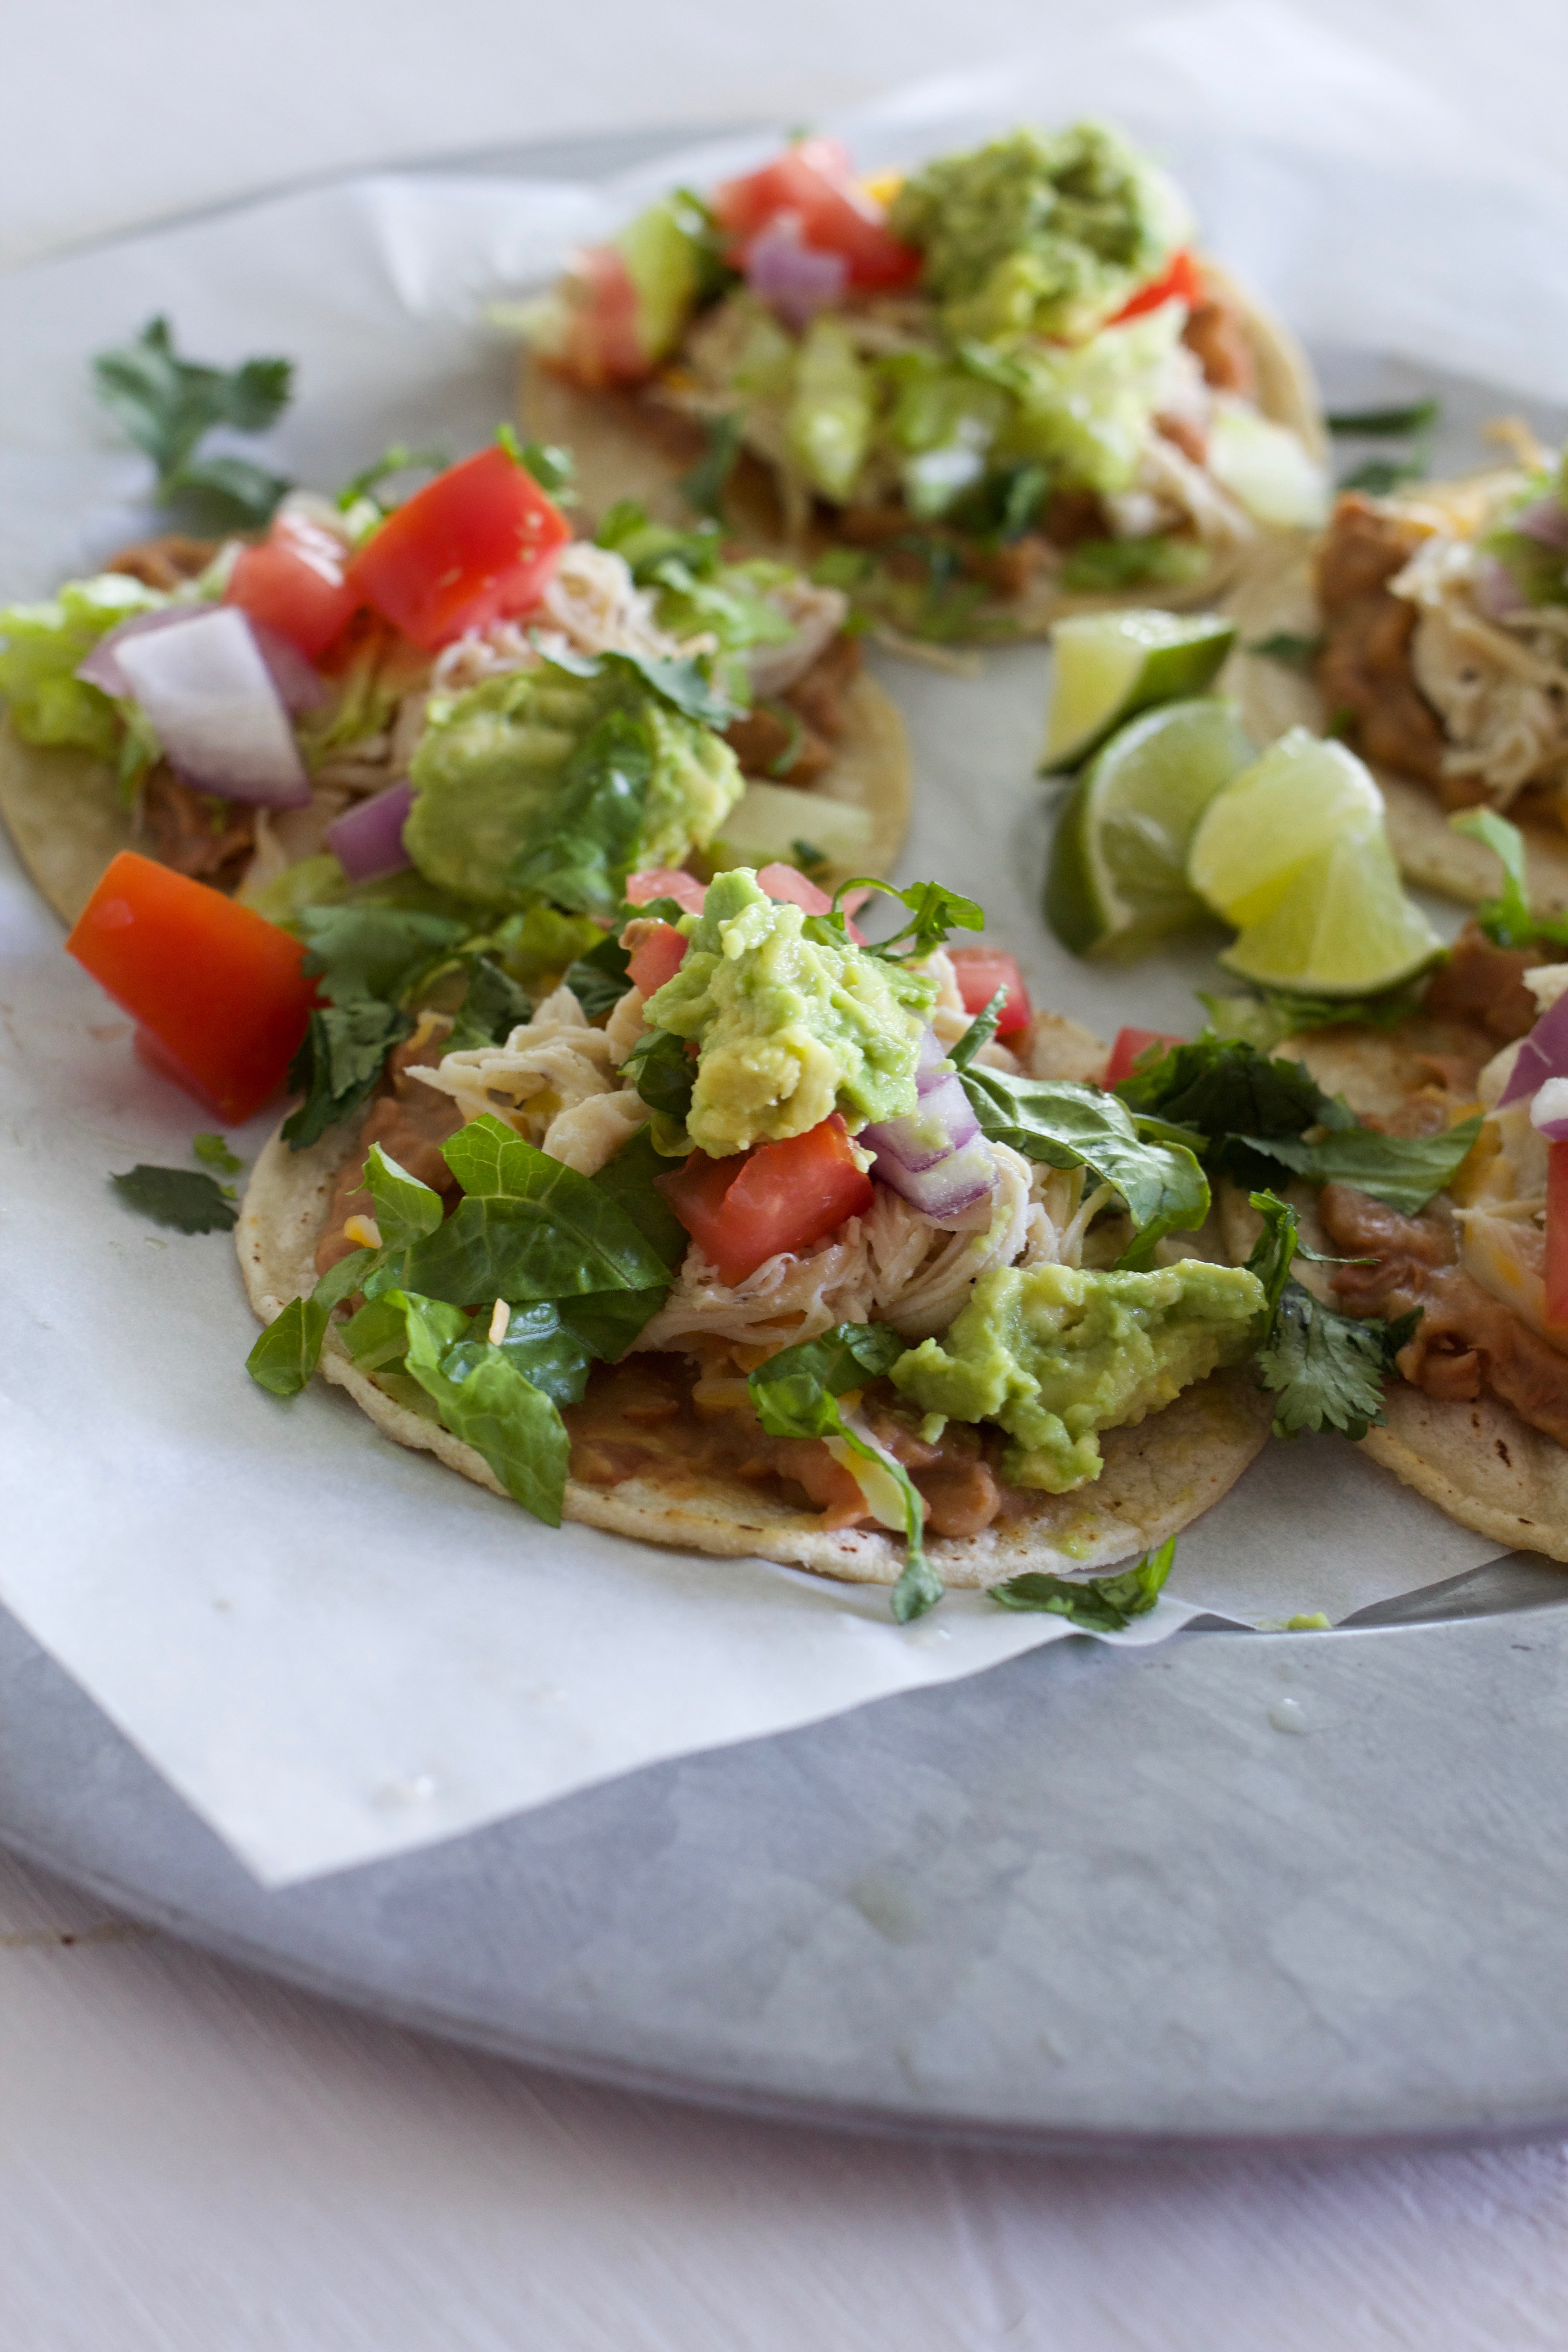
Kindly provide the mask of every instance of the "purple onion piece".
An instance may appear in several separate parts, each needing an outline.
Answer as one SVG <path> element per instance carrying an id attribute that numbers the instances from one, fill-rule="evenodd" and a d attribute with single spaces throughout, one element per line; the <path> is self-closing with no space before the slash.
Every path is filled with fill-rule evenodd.
<path id="1" fill-rule="evenodd" d="M 74 676 L 117 699 L 134 699 L 132 687 L 118 657 L 118 647 L 134 636 L 184 625 L 195 614 L 214 609 L 208 605 L 184 605 L 167 606 L 136 614 L 107 633 L 78 667 Z"/>
<path id="2" fill-rule="evenodd" d="M 221 797 L 277 808 L 308 804 L 311 793 L 287 708 L 247 616 L 235 606 L 209 605 L 181 611 L 179 628 L 171 620 L 156 630 L 116 631 L 113 657 L 129 692 L 145 714 L 172 767 L 195 788 Z"/>
<path id="3" fill-rule="evenodd" d="M 297 719 L 322 706 L 330 698 L 329 687 L 303 653 L 282 635 L 247 614 L 248 626 L 283 705 L 290 716 Z"/>
<path id="4" fill-rule="evenodd" d="M 799 215 L 783 213 L 752 239 L 745 254 L 745 275 L 752 290 L 789 325 L 802 331 L 819 311 L 841 301 L 847 283 L 847 264 L 842 256 L 815 250 L 804 243 Z"/>
<path id="5" fill-rule="evenodd" d="M 879 1171 L 885 1160 L 911 1174 L 931 1169 L 970 1142 L 978 1131 L 977 1122 L 956 1073 L 939 1074 L 914 1112 L 901 1118 L 862 1129 L 857 1140 L 876 1154 Z"/>
<path id="6" fill-rule="evenodd" d="M 412 807 L 413 787 L 405 779 L 351 808 L 326 828 L 325 841 L 352 883 L 374 881 L 407 868 L 412 862 L 403 842 L 403 830 Z"/>
<path id="7" fill-rule="evenodd" d="M 988 1144 L 977 1134 L 969 1142 L 922 1171 L 910 1170 L 890 1156 L 878 1156 L 876 1177 L 932 1220 L 942 1222 L 959 1217 L 994 1192 L 996 1179 L 994 1163 Z"/>
<path id="8" fill-rule="evenodd" d="M 1507 527 L 1552 550 L 1568 552 L 1568 510 L 1553 497 L 1544 497 L 1534 501 L 1508 520 Z"/>
<path id="9" fill-rule="evenodd" d="M 1500 1108 L 1524 1098 L 1532 1097 L 1547 1078 L 1568 1076 L 1568 992 L 1564 993 L 1538 1021 L 1522 1044 L 1510 1076 L 1498 1104 Z"/>

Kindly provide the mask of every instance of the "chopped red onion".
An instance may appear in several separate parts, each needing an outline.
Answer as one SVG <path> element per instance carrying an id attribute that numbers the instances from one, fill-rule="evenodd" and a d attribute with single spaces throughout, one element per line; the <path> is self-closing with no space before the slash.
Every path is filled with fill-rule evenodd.
<path id="1" fill-rule="evenodd" d="M 121 682 L 104 688 L 140 704 L 174 770 L 195 788 L 222 797 L 279 808 L 307 804 L 311 793 L 293 733 L 288 703 L 253 623 L 236 606 L 205 605 L 137 617 L 106 637 L 78 672 L 98 685 L 110 676 Z M 321 684 L 292 647 L 285 672 L 299 688 L 298 665 Z M 137 623 L 156 618 L 157 627 L 137 626 Z"/>
<path id="2" fill-rule="evenodd" d="M 673 898 L 687 912 L 700 915 L 703 909 L 704 887 L 693 875 L 679 869 L 651 869 L 628 877 L 625 887 L 626 899 L 633 905 L 645 905 L 658 898 Z"/>
<path id="3" fill-rule="evenodd" d="M 325 841 L 352 883 L 371 882 L 404 870 L 413 863 L 403 843 L 404 827 L 412 808 L 413 786 L 405 780 L 354 805 L 326 828 Z"/>
<path id="4" fill-rule="evenodd" d="M 176 604 L 136 614 L 107 633 L 78 667 L 76 676 L 118 699 L 136 699 L 129 675 L 119 658 L 118 646 L 132 637 L 184 625 L 219 608 L 205 602 L 196 604 Z M 287 711 L 295 718 L 321 706 L 330 694 L 325 682 L 298 648 L 274 630 L 247 616 L 259 652 Z"/>
<path id="5" fill-rule="evenodd" d="M 1568 509 L 1553 497 L 1545 497 L 1536 500 L 1507 520 L 1507 527 L 1552 550 L 1568 551 Z"/>
<path id="6" fill-rule="evenodd" d="M 1542 1085 L 1531 1106 L 1531 1125 L 1550 1142 L 1568 1142 L 1568 1076 L 1552 1076 Z"/>
<path id="7" fill-rule="evenodd" d="M 1483 613 L 1489 618 L 1501 620 L 1525 607 L 1528 601 L 1506 564 L 1495 558 L 1484 558 L 1478 564 L 1475 574 L 1477 600 Z"/>
<path id="8" fill-rule="evenodd" d="M 875 1176 L 938 1223 L 961 1215 L 995 1190 L 995 1164 L 956 1072 L 946 1064 L 940 1042 L 929 1027 L 923 1034 L 917 1080 L 918 1108 L 907 1117 L 863 1128 L 856 1140 L 876 1155 Z"/>
<path id="9" fill-rule="evenodd" d="M 1523 1041 L 1498 1105 L 1500 1109 L 1516 1101 L 1531 1097 L 1549 1080 L 1568 1076 L 1568 992 L 1564 993 L 1540 1019 Z"/>
<path id="10" fill-rule="evenodd" d="M 788 325 L 803 331 L 818 312 L 841 301 L 848 282 L 848 264 L 841 255 L 816 250 L 803 241 L 801 217 L 792 212 L 777 215 L 747 246 L 744 255 L 744 273 L 752 290 Z"/>

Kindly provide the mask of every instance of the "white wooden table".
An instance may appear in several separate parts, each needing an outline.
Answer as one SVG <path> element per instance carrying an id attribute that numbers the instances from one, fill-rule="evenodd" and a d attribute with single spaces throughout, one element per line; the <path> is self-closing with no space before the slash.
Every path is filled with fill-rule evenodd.
<path id="1" fill-rule="evenodd" d="M 0 1859 L 0 2345 L 5 2352 L 1522 2352 L 1568 2342 L 1568 2169 L 1561 2148 L 1330 2160 L 1163 2159 L 1121 2167 L 879 2144 L 737 2122 L 568 2084 L 420 2040 L 212 1962 Z M 11 11 L 0 83 L 0 262 L 301 173 L 597 127 L 812 113 L 896 78 L 963 66 L 1048 37 L 1057 0 L 669 0 L 523 9 L 513 0 L 74 0 L 69 9 Z M 1559 147 L 1568 29 L 1559 0 L 1303 0 L 1323 25 L 1408 57 L 1528 149 Z M 1154 14 L 1163 0 L 1098 0 L 1102 18 Z"/>

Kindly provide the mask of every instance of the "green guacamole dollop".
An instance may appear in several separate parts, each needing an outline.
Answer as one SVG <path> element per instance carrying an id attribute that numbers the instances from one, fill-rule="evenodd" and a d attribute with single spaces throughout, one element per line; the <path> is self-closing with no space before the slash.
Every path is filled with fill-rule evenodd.
<path id="1" fill-rule="evenodd" d="M 937 160 L 906 181 L 893 202 L 889 223 L 894 234 L 925 253 L 924 287 L 940 306 L 951 333 L 987 340 L 1024 333 L 1079 339 L 1098 325 L 1170 257 L 1185 226 L 1166 184 L 1110 129 L 1089 121 L 1048 137 L 1025 128 L 967 153 Z"/>
<path id="2" fill-rule="evenodd" d="M 1247 1353 L 1267 1297 L 1258 1278 L 1244 1269 L 1185 1260 L 1149 1272 L 1102 1272 L 1053 1265 L 994 1270 L 984 1276 L 946 1334 L 907 1353 L 892 1369 L 894 1384 L 926 1411 L 965 1422 L 995 1421 L 1015 1441 L 1005 1466 L 1016 1485 L 1061 1494 L 1099 1476 L 1101 1465 L 1099 1432 L 1136 1423 L 1170 1403 L 1181 1390 Z"/>
<path id="3" fill-rule="evenodd" d="M 598 676 L 580 676 L 551 663 L 491 677 L 458 695 L 435 698 L 409 772 L 416 793 L 404 842 L 420 873 L 445 890 L 493 906 L 516 907 L 545 899 L 581 913 L 614 913 L 627 874 L 641 867 L 679 865 L 692 846 L 705 845 L 744 790 L 738 761 L 724 740 L 671 707 L 622 666 L 606 661 Z"/>
<path id="4" fill-rule="evenodd" d="M 707 889 L 702 914 L 682 921 L 690 943 L 680 971 L 648 1000 L 647 1022 L 699 1045 L 699 1066 L 686 1128 L 693 1143 L 714 1158 L 727 1157 L 756 1143 L 802 1135 L 838 1110 L 850 1129 L 906 1115 L 914 1109 L 920 1037 L 936 991 L 931 979 L 856 947 L 807 937 L 803 909 L 769 899 L 749 868 L 719 875 Z"/>

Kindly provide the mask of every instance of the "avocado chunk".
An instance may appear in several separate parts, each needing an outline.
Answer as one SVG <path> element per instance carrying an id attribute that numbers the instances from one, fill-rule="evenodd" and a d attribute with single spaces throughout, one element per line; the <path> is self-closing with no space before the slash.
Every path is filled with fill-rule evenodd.
<path id="1" fill-rule="evenodd" d="M 1267 1300 L 1258 1278 L 1246 1270 L 1190 1259 L 1148 1272 L 1104 1272 L 1054 1265 L 994 1269 L 983 1276 L 946 1334 L 909 1352 L 893 1368 L 891 1378 L 922 1410 L 964 1422 L 994 1421 L 1016 1441 L 1005 1460 L 1005 1475 L 1017 1486 L 1062 1494 L 1100 1476 L 1099 1432 L 1137 1423 L 1218 1367 L 1239 1360 L 1254 1343 Z"/>

